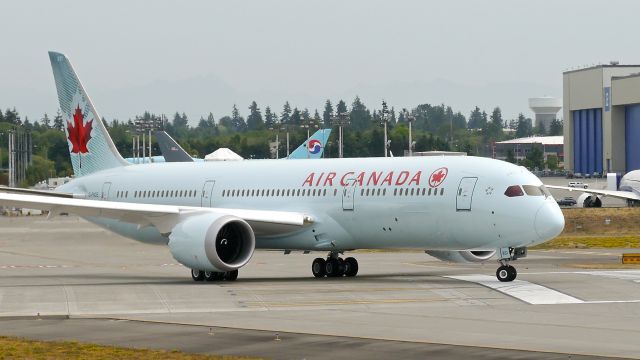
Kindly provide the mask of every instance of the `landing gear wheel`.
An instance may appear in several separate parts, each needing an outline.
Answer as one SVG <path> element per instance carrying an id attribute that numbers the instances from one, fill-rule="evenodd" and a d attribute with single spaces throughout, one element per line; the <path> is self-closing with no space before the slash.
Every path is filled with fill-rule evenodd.
<path id="1" fill-rule="evenodd" d="M 344 275 L 348 277 L 352 277 L 356 275 L 358 271 L 358 263 L 356 259 L 352 257 L 349 257 L 344 260 Z"/>
<path id="2" fill-rule="evenodd" d="M 344 268 L 341 264 L 339 259 L 333 258 L 329 258 L 325 263 L 325 268 L 326 276 L 329 277 L 338 277 L 343 275 Z"/>
<path id="3" fill-rule="evenodd" d="M 312 263 L 312 271 L 313 275 L 317 278 L 321 278 L 325 276 L 326 274 L 325 268 L 326 262 L 324 259 L 320 258 L 316 258 Z"/>
<path id="4" fill-rule="evenodd" d="M 508 271 L 510 272 L 509 277 L 509 281 L 511 281 L 515 280 L 517 276 L 517 272 L 515 267 L 511 266 L 508 266 L 509 270 Z"/>
<path id="5" fill-rule="evenodd" d="M 237 269 L 235 270 L 226 272 L 225 274 L 224 272 L 224 279 L 228 281 L 235 281 L 238 277 L 238 271 Z"/>
<path id="6" fill-rule="evenodd" d="M 196 281 L 203 281 L 205 278 L 205 272 L 201 270 L 195 269 L 191 269 L 191 275 L 193 280 Z"/>
<path id="7" fill-rule="evenodd" d="M 221 272 L 206 271 L 205 270 L 204 275 L 205 280 L 210 282 L 213 281 L 219 281 L 223 279 L 225 273 Z"/>
<path id="8" fill-rule="evenodd" d="M 502 265 L 497 269 L 496 274 L 497 279 L 502 282 L 509 282 L 513 281 L 517 277 L 517 273 L 516 269 L 512 266 L 508 265 Z"/>

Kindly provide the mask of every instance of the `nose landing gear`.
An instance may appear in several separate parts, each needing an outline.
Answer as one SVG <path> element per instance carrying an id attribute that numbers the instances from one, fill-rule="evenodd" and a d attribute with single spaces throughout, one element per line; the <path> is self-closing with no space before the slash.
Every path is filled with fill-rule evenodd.
<path id="1" fill-rule="evenodd" d="M 515 268 L 513 266 L 509 265 L 502 265 L 497 269 L 496 274 L 496 276 L 500 282 L 509 282 L 514 280 L 517 276 L 517 272 Z"/>
<path id="2" fill-rule="evenodd" d="M 500 257 L 498 261 L 501 265 L 496 272 L 496 276 L 499 281 L 504 282 L 510 282 L 516 279 L 517 275 L 517 272 L 514 266 L 509 265 L 509 262 L 513 260 L 514 261 L 520 258 L 527 256 L 527 248 L 525 247 L 514 248 L 508 247 L 510 248 L 500 248 L 498 252 Z"/>

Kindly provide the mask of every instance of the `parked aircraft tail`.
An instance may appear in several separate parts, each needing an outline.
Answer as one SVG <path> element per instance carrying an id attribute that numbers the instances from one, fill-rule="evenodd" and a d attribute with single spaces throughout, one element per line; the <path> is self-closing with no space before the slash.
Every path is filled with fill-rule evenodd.
<path id="1" fill-rule="evenodd" d="M 322 158 L 325 147 L 331 133 L 331 129 L 321 129 L 317 131 L 306 141 L 291 153 L 288 157 L 288 159 L 309 159 Z"/>
<path id="2" fill-rule="evenodd" d="M 155 135 L 162 154 L 166 162 L 192 162 L 195 160 L 169 135 L 163 131 L 157 131 Z"/>
<path id="3" fill-rule="evenodd" d="M 128 165 L 118 152 L 105 127 L 67 57 L 61 53 L 49 52 L 50 59 L 58 95 L 60 107 L 64 121 L 64 128 L 68 143 L 71 160 L 75 176 L 81 176 L 105 169 Z"/>

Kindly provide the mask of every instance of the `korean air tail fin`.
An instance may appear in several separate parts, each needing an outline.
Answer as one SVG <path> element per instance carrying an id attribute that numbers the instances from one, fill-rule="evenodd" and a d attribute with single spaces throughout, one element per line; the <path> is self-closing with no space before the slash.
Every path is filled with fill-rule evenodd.
<path id="1" fill-rule="evenodd" d="M 50 61 L 52 66 L 61 111 L 63 116 L 65 133 L 67 140 L 73 169 L 76 176 L 81 176 L 106 169 L 128 165 L 118 152 L 103 123 L 67 57 L 63 54 L 55 52 L 49 52 Z"/>
<path id="2" fill-rule="evenodd" d="M 323 154 L 325 146 L 329 138 L 332 129 L 321 129 L 317 131 L 306 141 L 291 153 L 286 159 L 312 159 L 321 158 Z"/>

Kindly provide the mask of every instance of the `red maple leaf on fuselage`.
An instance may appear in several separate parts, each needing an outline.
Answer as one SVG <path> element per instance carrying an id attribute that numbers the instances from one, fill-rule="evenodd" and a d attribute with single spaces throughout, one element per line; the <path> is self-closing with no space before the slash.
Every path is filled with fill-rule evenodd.
<path id="1" fill-rule="evenodd" d="M 87 122 L 85 126 L 84 121 L 84 116 L 79 106 L 78 105 L 73 116 L 73 120 L 74 124 L 67 122 L 68 135 L 69 142 L 70 140 L 73 146 L 71 152 L 76 154 L 81 153 L 88 153 L 87 143 L 91 138 L 90 134 L 92 129 L 92 124 L 93 120 Z"/>
<path id="2" fill-rule="evenodd" d="M 433 175 L 432 180 L 433 183 L 440 183 L 443 179 L 445 175 L 445 174 L 441 169 L 438 173 Z"/>

